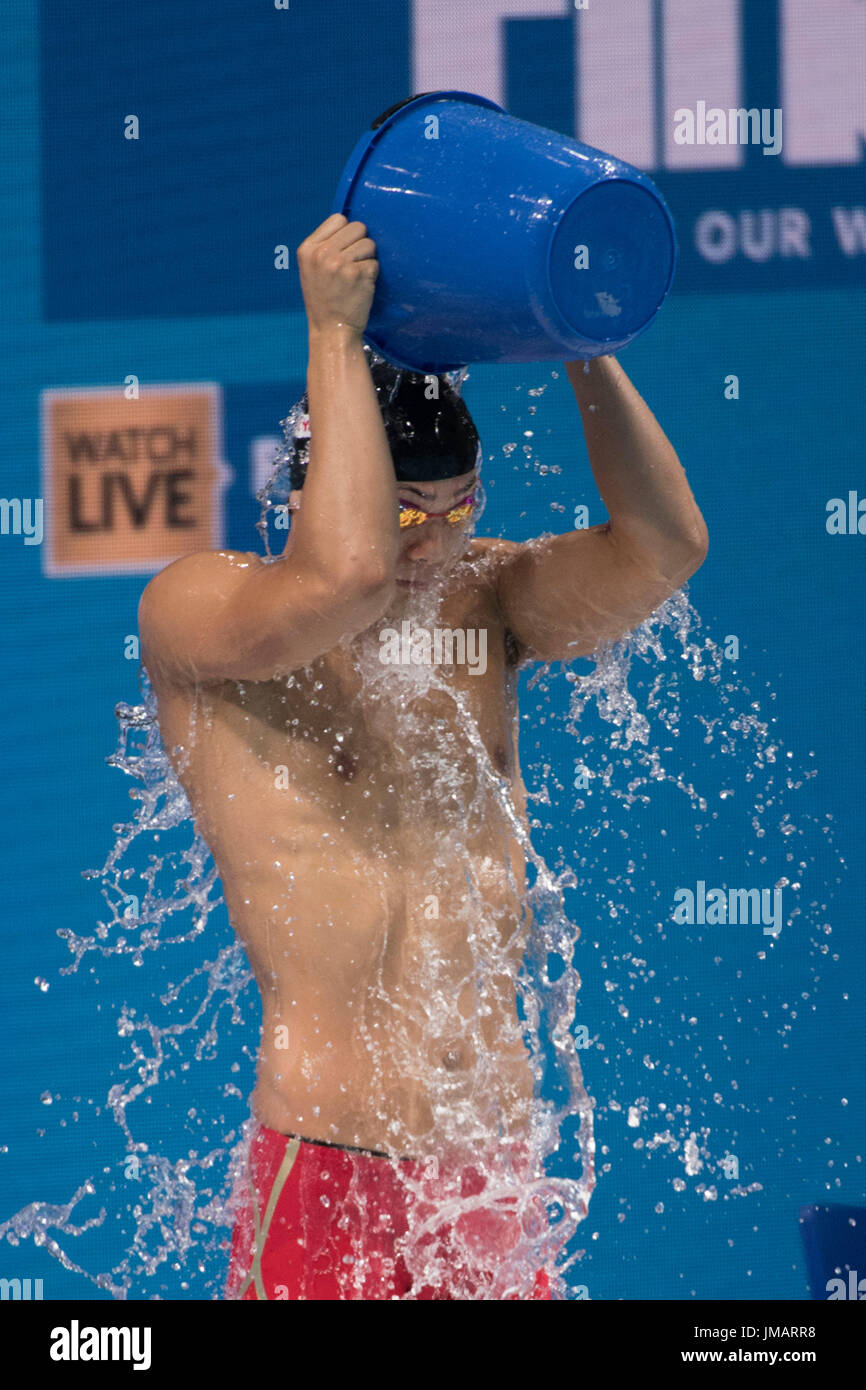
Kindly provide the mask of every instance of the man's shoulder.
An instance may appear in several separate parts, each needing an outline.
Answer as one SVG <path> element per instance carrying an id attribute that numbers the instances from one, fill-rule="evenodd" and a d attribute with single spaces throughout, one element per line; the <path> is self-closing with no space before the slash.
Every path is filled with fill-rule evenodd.
<path id="1" fill-rule="evenodd" d="M 474 537 L 470 544 L 470 550 L 473 555 L 482 558 L 489 558 L 495 560 L 517 553 L 523 548 L 521 543 L 497 537 Z"/>
<path id="2" fill-rule="evenodd" d="M 504 566 L 525 548 L 520 543 L 495 537 L 476 537 L 470 542 L 469 553 L 470 562 L 480 579 L 497 587 L 500 574 Z"/>
<path id="3" fill-rule="evenodd" d="M 262 557 L 253 552 L 226 550 L 193 551 L 168 563 L 151 578 L 141 593 L 138 606 L 138 627 L 149 675 L 153 677 L 166 651 L 173 651 L 185 644 L 190 622 L 207 621 L 207 615 L 222 601 L 229 599 L 250 572 L 263 563 Z"/>
<path id="4" fill-rule="evenodd" d="M 228 575 L 234 572 L 247 571 L 263 563 L 263 557 L 255 553 L 223 549 L 190 552 L 168 563 L 151 578 L 143 592 L 151 600 L 156 593 L 164 600 L 169 594 L 179 591 L 187 591 L 210 581 L 217 575 Z"/>
<path id="5" fill-rule="evenodd" d="M 514 542 L 504 540 L 494 537 L 475 537 L 470 542 L 466 559 L 469 572 L 478 586 L 488 590 L 494 595 L 498 606 L 499 600 L 499 579 L 504 562 L 520 547 Z"/>
<path id="6" fill-rule="evenodd" d="M 519 666 L 527 659 L 526 650 L 508 626 L 507 617 L 503 609 L 498 589 L 498 578 L 503 565 L 525 548 L 522 543 L 495 537 L 475 537 L 470 544 L 470 553 L 480 578 L 488 584 L 494 595 L 502 620 L 507 663 L 511 666 Z"/>
<path id="7" fill-rule="evenodd" d="M 182 574 L 191 574 L 199 570 L 225 568 L 239 564 L 259 564 L 264 562 L 264 557 L 256 553 L 223 548 L 219 549 L 193 551 L 181 556 L 165 565 L 153 578 L 168 577 L 174 578 Z"/>

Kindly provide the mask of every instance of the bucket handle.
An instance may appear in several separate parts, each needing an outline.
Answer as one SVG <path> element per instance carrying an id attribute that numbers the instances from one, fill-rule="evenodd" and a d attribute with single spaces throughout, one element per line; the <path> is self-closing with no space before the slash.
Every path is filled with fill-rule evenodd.
<path id="1" fill-rule="evenodd" d="M 430 92 L 416 94 L 400 101 L 390 107 L 376 118 L 372 123 L 370 127 L 371 130 L 376 130 L 393 114 L 407 104 L 420 98 L 426 96 L 436 95 L 436 93 Z"/>

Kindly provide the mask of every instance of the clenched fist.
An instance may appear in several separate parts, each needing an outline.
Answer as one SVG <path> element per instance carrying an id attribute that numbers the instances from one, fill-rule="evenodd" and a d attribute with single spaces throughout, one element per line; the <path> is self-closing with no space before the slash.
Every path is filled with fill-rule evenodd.
<path id="1" fill-rule="evenodd" d="M 360 222 L 348 222 L 344 214 L 332 214 L 297 247 L 299 273 L 310 331 L 342 327 L 362 335 L 367 324 L 379 269 L 375 243 L 366 234 L 366 226 Z"/>

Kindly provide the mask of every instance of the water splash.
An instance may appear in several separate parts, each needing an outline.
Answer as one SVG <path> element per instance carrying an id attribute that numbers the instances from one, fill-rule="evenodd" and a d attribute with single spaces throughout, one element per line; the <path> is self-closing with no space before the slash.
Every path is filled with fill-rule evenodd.
<path id="1" fill-rule="evenodd" d="M 578 844 L 585 920 L 594 915 L 599 929 L 595 942 L 618 1056 L 596 1042 L 606 1070 L 607 1099 L 596 1112 L 608 1131 L 620 1118 L 639 1135 L 631 1141 L 635 1150 L 667 1170 L 658 1176 L 678 1194 L 690 1189 L 704 1201 L 735 1200 L 762 1188 L 744 1177 L 754 1166 L 737 1154 L 741 1129 L 763 1115 L 734 1073 L 726 1034 L 753 1039 L 766 1058 L 773 1042 L 782 1053 L 800 1012 L 815 1011 L 818 991 L 838 957 L 830 948 L 829 886 L 806 898 L 810 877 L 818 883 L 827 855 L 835 854 L 838 884 L 846 862 L 834 848 L 832 818 L 795 810 L 796 798 L 818 774 L 815 767 L 799 770 L 748 687 L 738 678 L 723 648 L 701 633 L 702 621 L 682 589 L 627 638 L 603 650 L 590 674 L 564 673 L 572 689 L 565 725 L 583 750 L 575 760 L 576 814 L 589 813 Z M 768 935 L 759 922 L 676 923 L 673 891 L 714 874 L 707 886 L 771 884 L 784 904 L 784 921 Z M 704 693 L 690 725 L 683 719 L 688 696 L 698 701 L 681 679 L 683 670 Z M 663 820 L 657 839 L 644 834 L 639 811 L 652 806 L 654 825 Z M 706 1004 L 698 984 L 711 964 L 716 977 Z M 686 837 L 669 837 L 668 824 L 686 828 Z M 771 1144 L 780 1154 L 786 1141 L 774 1135 Z M 596 1040 L 607 1029 L 596 1019 Z"/>
<path id="2" fill-rule="evenodd" d="M 483 1207 L 516 1198 L 522 1235 L 485 1290 L 485 1298 L 525 1297 L 530 1275 L 544 1264 L 559 1298 L 570 1296 L 565 1274 L 585 1253 L 574 1246 L 596 1182 L 594 1125 L 601 1118 L 610 1137 L 620 1124 L 646 1162 L 663 1165 L 670 1190 L 709 1202 L 745 1197 L 761 1185 L 729 1173 L 739 1120 L 751 1112 L 717 1042 L 719 1019 L 701 1020 L 687 969 L 670 960 L 675 928 L 657 842 L 647 843 L 637 812 L 668 807 L 698 844 L 725 830 L 743 803 L 744 862 L 789 891 L 785 931 L 809 928 L 809 980 L 789 961 L 790 995 L 812 1009 L 824 969 L 831 961 L 826 902 L 801 903 L 805 883 L 833 829 L 814 826 L 790 807 L 815 770 L 799 773 L 749 690 L 735 679 L 721 649 L 708 638 L 699 643 L 700 619 L 681 590 L 624 641 L 598 651 L 587 674 L 563 673 L 571 694 L 562 727 L 580 746 L 574 762 L 578 843 L 556 870 L 549 868 L 514 809 L 507 782 L 493 766 L 467 700 L 430 667 L 383 668 L 373 647 L 358 652 L 367 698 L 400 706 L 409 738 L 423 732 L 414 764 L 429 796 L 458 807 L 431 860 L 441 871 L 466 831 L 497 808 L 525 856 L 528 873 L 524 899 L 533 930 L 518 973 L 505 956 L 484 880 L 471 871 L 461 924 L 473 954 L 463 983 L 477 987 L 503 969 L 515 978 L 519 1028 L 535 1079 L 529 1165 L 489 1155 Z M 80 1183 L 67 1204 L 32 1203 L 0 1226 L 0 1235 L 13 1244 L 29 1239 L 112 1298 L 162 1297 L 173 1286 L 199 1297 L 220 1297 L 237 1193 L 251 1134 L 246 1104 L 261 1010 L 246 955 L 229 931 L 216 866 L 192 819 L 190 801 L 161 741 L 155 696 L 142 669 L 142 703 L 118 706 L 119 743 L 109 763 L 134 780 L 135 821 L 113 827 L 117 839 L 102 869 L 92 871 L 110 912 L 90 937 L 61 928 L 76 973 L 91 958 L 154 975 L 147 1012 L 123 1004 L 117 1030 L 129 1053 L 108 1086 L 104 1112 L 123 1140 L 124 1185 L 103 1174 Z M 780 990 L 743 983 L 709 930 L 690 929 L 690 948 L 711 950 L 732 1022 L 764 1044 L 771 1028 L 784 1046 L 798 1013 Z M 499 1070 L 472 1015 L 460 1035 L 479 1055 L 472 1087 L 444 1097 L 436 1119 L 459 1147 L 497 1133 Z M 402 1254 L 418 1282 L 443 1276 L 424 1239 L 437 1222 L 469 1217 L 480 1201 L 439 1187 L 433 1211 L 410 1232 Z M 110 1269 L 91 1274 L 68 1248 L 111 1220 L 120 1255 Z M 269 560 L 268 521 L 287 494 L 286 471 L 294 420 L 291 413 L 257 527 Z M 413 719 L 412 705 L 432 692 L 455 703 L 457 717 L 437 741 Z M 453 1015 L 454 980 L 446 990 L 429 954 L 424 998 L 430 1032 Z M 589 1007 L 581 1000 L 576 948 L 579 934 L 567 911 L 567 891 L 576 891 L 585 958 L 604 981 Z M 540 812 L 550 803 L 550 766 L 523 749 L 523 773 L 538 776 L 529 802 Z M 179 1105 L 198 1146 L 182 1157 L 161 1152 Z M 418 1059 L 417 1017 L 393 1034 L 397 1060 Z M 542 666 L 526 682 L 548 719 L 553 672 Z M 471 750 L 477 776 L 468 783 L 459 775 L 457 732 Z M 762 936 L 753 958 L 764 963 L 778 951 L 779 940 Z M 393 1003 L 381 971 L 371 983 L 371 998 Z M 93 1217 L 77 1212 L 96 1195 L 103 1204 Z M 412 1194 L 421 1209 L 430 1192 L 416 1181 Z M 157 1101 L 164 1119 L 143 1138 Z M 584 1084 L 581 1053 L 589 1066 L 591 1099 Z M 193 721 L 186 751 L 190 756 L 199 732 Z M 549 1172 L 562 1150 L 565 1174 Z M 703 734 L 685 768 L 697 725 Z M 221 1072 L 217 1087 L 207 1068 L 214 1061 Z M 688 701 L 702 699 L 689 723 Z"/>

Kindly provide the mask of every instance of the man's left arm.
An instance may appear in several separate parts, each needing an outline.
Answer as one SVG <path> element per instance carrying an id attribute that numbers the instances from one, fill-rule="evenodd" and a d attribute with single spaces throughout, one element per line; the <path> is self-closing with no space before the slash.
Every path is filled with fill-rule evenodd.
<path id="1" fill-rule="evenodd" d="M 581 414 L 591 467 L 610 520 L 601 525 L 556 536 L 540 537 L 527 543 L 498 542 L 497 590 L 505 622 L 530 660 L 566 661 L 592 653 L 600 643 L 616 639 L 638 626 L 700 567 L 708 551 L 708 531 L 675 451 L 649 409 L 613 356 L 592 359 L 586 372 L 583 360 L 565 364 Z"/>

